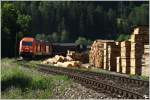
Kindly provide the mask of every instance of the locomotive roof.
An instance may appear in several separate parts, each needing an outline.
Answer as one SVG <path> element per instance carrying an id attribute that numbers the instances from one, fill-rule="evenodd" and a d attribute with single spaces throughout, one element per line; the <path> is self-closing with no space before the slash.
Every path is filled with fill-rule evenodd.
<path id="1" fill-rule="evenodd" d="M 30 37 L 25 37 L 21 40 L 26 41 L 34 41 L 34 38 Z"/>

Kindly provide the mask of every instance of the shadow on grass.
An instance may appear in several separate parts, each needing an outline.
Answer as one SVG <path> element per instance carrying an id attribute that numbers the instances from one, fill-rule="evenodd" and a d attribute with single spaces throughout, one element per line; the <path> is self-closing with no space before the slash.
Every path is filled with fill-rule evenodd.
<path id="1" fill-rule="evenodd" d="M 24 89 L 30 86 L 32 79 L 30 77 L 22 76 L 13 76 L 11 77 L 1 81 L 1 91 L 3 91 L 7 89 L 8 88 L 13 87 L 11 86 L 16 87 L 22 88 L 21 89 L 22 91 L 26 90 Z"/>

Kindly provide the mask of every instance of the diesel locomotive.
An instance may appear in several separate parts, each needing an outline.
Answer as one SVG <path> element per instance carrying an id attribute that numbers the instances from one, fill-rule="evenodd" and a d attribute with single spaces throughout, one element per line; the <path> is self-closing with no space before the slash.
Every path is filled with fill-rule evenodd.
<path id="1" fill-rule="evenodd" d="M 20 42 L 19 51 L 19 55 L 23 57 L 29 57 L 44 56 L 53 56 L 57 54 L 62 55 L 66 55 L 68 49 L 69 50 L 74 51 L 78 51 L 80 50 L 80 46 L 74 43 L 53 43 L 41 40 L 36 40 L 35 38 L 31 37 L 24 37 Z"/>

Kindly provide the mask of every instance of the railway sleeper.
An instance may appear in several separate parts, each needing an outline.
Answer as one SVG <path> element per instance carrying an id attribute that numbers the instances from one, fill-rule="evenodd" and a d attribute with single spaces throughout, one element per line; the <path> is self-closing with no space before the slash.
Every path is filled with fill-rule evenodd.
<path id="1" fill-rule="evenodd" d="M 101 88 L 104 86 L 100 83 L 99 86 Z"/>
<path id="2" fill-rule="evenodd" d="M 59 70 L 56 71 L 56 69 L 50 71 L 50 70 L 47 71 L 44 69 L 41 69 L 45 72 L 46 71 L 46 72 L 51 72 L 59 74 L 62 74 L 67 76 L 71 75 L 69 76 L 71 77 L 75 80 L 77 80 L 83 83 L 85 83 L 91 86 L 92 84 L 92 87 L 103 88 L 105 90 L 110 90 L 115 93 L 120 94 L 122 94 L 124 97 L 133 98 L 131 97 L 136 98 L 140 98 L 142 97 L 137 95 L 137 94 L 126 92 L 128 91 L 119 90 L 113 87 L 111 89 L 111 86 L 101 83 L 95 81 L 95 80 L 83 77 L 80 76 L 80 77 L 75 74 L 68 74 L 68 72 L 57 71 Z M 121 78 L 121 80 L 125 81 L 125 79 Z M 143 83 L 147 85 L 147 82 Z M 136 80 L 131 80 L 132 82 Z M 122 93 L 120 92 L 123 91 Z M 109 77 L 111 77 L 110 75 Z M 137 82 L 136 83 L 137 85 Z"/>
<path id="3" fill-rule="evenodd" d="M 108 88 L 110 87 L 106 85 L 105 88 L 107 90 L 111 90 Z"/>
<path id="4" fill-rule="evenodd" d="M 133 99 L 138 99 L 138 96 L 136 95 L 132 95 Z"/>
<path id="5" fill-rule="evenodd" d="M 143 85 L 145 86 L 149 86 L 149 82 L 144 82 Z"/>
<path id="6" fill-rule="evenodd" d="M 128 78 L 127 80 L 129 80 L 126 82 L 131 83 L 133 83 L 130 81 L 132 80 Z"/>
<path id="7" fill-rule="evenodd" d="M 110 87 L 110 91 L 113 92 L 113 87 Z"/>
<path id="8" fill-rule="evenodd" d="M 128 93 L 128 98 L 131 99 L 132 99 L 133 95 L 132 97 L 132 94 Z"/>
<path id="9" fill-rule="evenodd" d="M 64 68 L 56 67 L 48 67 L 52 69 L 57 69 L 62 70 L 62 69 L 66 71 L 71 70 L 69 71 L 76 72 L 84 73 L 91 74 L 92 73 L 94 75 L 102 76 L 105 77 L 103 76 L 107 77 L 112 78 L 116 77 L 115 78 L 120 76 L 115 76 L 114 76 L 102 73 L 96 73 L 92 72 L 84 71 L 77 70 Z M 136 79 L 132 79 L 126 78 L 126 80 L 131 80 L 130 81 L 130 83 L 136 83 L 134 82 L 135 80 Z M 47 65 L 43 65 L 39 64 L 41 66 L 47 67 Z M 143 83 L 147 85 L 149 83 L 147 82 L 145 83 Z M 122 78 L 123 82 L 124 80 Z M 123 77 L 124 78 L 126 77 Z M 137 81 L 138 80 L 136 80 L 136 81 Z M 129 81 L 127 81 L 127 82 L 128 82 Z M 120 78 L 121 78 L 121 77 L 120 77 Z"/>
<path id="10" fill-rule="evenodd" d="M 127 95 L 126 91 L 123 91 L 123 95 L 122 93 L 123 97 L 124 97 L 128 96 Z"/>
<path id="11" fill-rule="evenodd" d="M 122 97 L 123 93 L 122 90 L 118 90 L 118 95 L 119 93 Z"/>
<path id="12" fill-rule="evenodd" d="M 139 81 L 139 85 L 142 86 L 143 84 L 143 82 L 141 81 Z"/>

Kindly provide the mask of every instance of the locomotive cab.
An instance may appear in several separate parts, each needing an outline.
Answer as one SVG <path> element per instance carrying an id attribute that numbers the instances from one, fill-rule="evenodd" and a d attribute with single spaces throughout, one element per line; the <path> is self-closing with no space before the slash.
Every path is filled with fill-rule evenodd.
<path id="1" fill-rule="evenodd" d="M 23 57 L 30 56 L 32 57 L 34 54 L 34 46 L 35 42 L 34 44 L 34 38 L 30 38 L 26 37 L 27 38 L 23 38 L 20 42 L 20 49 L 19 47 L 20 51 L 19 49 L 19 55 Z"/>
<path id="2" fill-rule="evenodd" d="M 52 46 L 50 42 L 46 42 L 41 40 L 37 40 L 31 37 L 25 37 L 20 41 L 19 54 L 19 55 L 23 57 L 23 58 L 27 57 L 28 58 L 34 58 L 36 55 L 36 57 L 43 56 L 51 56 L 52 54 Z"/>

